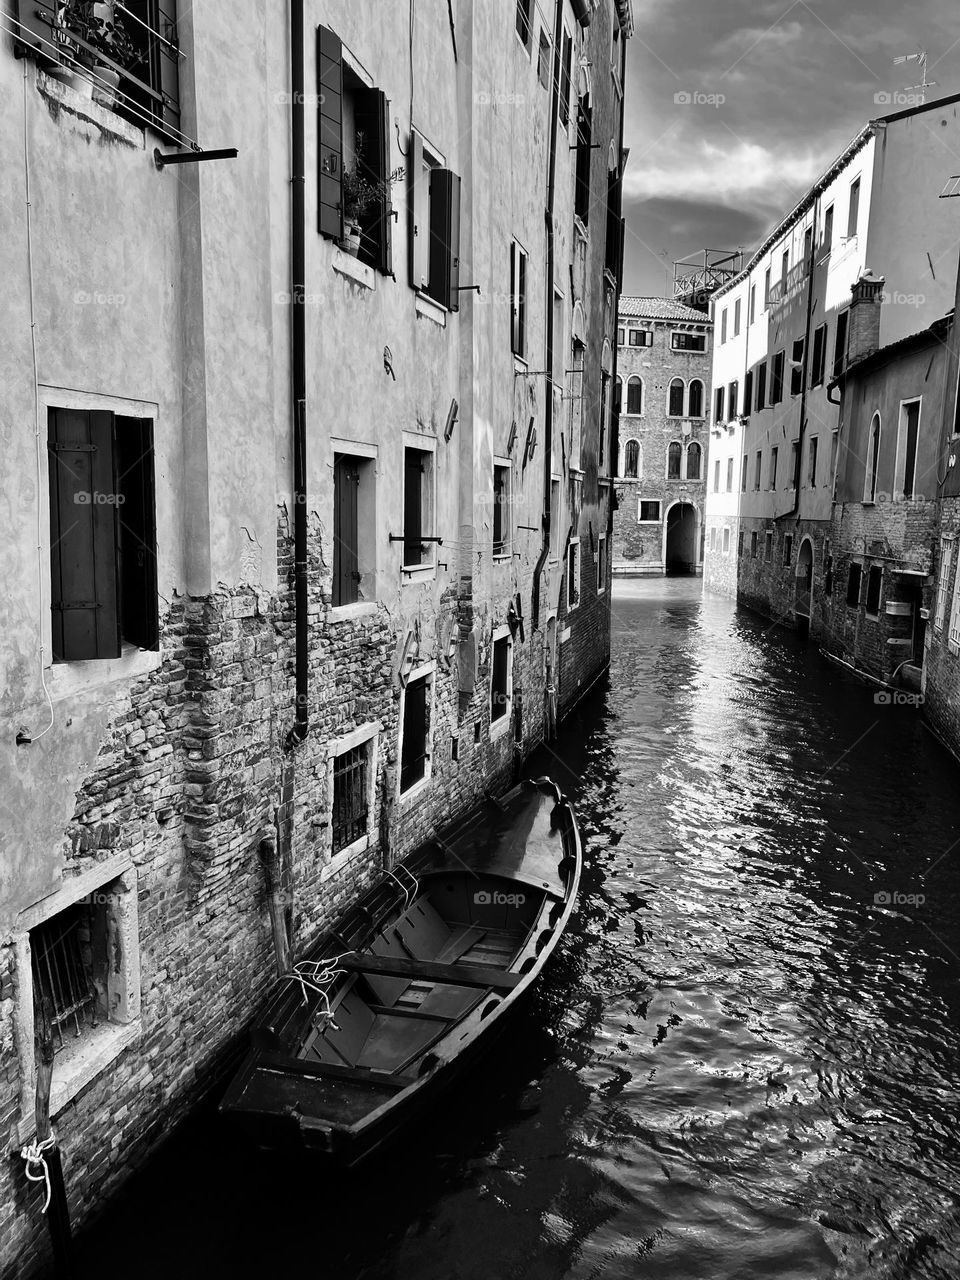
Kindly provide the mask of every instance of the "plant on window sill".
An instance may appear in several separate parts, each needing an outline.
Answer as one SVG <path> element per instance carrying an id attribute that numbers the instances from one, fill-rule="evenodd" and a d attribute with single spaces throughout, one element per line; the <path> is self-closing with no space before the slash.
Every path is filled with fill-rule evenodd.
<path id="1" fill-rule="evenodd" d="M 342 200 L 344 229 L 345 233 L 339 244 L 342 249 L 354 257 L 358 255 L 362 234 L 361 223 L 365 215 L 380 202 L 386 199 L 393 184 L 403 179 L 405 175 L 405 168 L 401 165 L 383 179 L 368 176 L 373 172 L 364 160 L 365 135 L 359 130 L 356 135 L 356 147 L 355 162 L 353 168 L 345 168 L 342 175 Z"/>
<path id="2" fill-rule="evenodd" d="M 58 7 L 55 28 L 55 37 L 68 61 L 52 69 L 52 73 L 71 85 L 74 89 L 107 107 L 114 107 L 122 72 L 131 71 L 144 59 L 121 20 L 115 13 L 113 3 L 93 0 L 68 0 Z"/>

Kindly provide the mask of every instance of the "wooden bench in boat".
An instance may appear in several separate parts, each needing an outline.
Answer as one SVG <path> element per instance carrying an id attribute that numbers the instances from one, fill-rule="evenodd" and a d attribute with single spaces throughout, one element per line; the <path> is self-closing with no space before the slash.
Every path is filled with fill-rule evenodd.
<path id="1" fill-rule="evenodd" d="M 454 964 L 387 956 L 378 956 L 368 952 L 363 952 L 344 957 L 338 962 L 340 967 L 350 972 L 369 973 L 410 979 L 420 979 L 449 985 L 500 990 L 511 990 L 524 980 L 525 974 L 506 972 L 491 966 Z"/>

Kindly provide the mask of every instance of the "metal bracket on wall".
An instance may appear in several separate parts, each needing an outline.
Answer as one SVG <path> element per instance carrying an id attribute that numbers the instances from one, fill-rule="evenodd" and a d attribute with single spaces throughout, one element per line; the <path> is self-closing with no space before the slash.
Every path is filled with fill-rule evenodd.
<path id="1" fill-rule="evenodd" d="M 221 159 L 236 158 L 238 154 L 237 148 L 230 148 L 205 151 L 201 150 L 184 152 L 162 153 L 158 148 L 154 148 L 154 159 L 157 169 L 161 170 L 166 166 Z"/>

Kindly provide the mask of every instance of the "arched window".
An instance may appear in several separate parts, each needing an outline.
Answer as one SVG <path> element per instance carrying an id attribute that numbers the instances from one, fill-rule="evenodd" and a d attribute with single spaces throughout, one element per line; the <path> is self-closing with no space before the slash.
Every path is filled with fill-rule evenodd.
<path id="1" fill-rule="evenodd" d="M 668 411 L 668 415 L 678 417 L 683 416 L 684 400 L 684 384 L 681 378 L 676 378 L 671 381 L 669 389 Z"/>
<path id="2" fill-rule="evenodd" d="M 639 468 L 639 459 L 640 449 L 639 442 L 635 439 L 631 439 L 626 442 L 624 453 L 624 476 L 627 478 L 638 478 Z"/>
<path id="3" fill-rule="evenodd" d="M 701 446 L 695 442 L 691 442 L 687 445 L 686 456 L 686 479 L 691 480 L 699 480 L 701 475 L 702 455 Z"/>
<path id="4" fill-rule="evenodd" d="M 621 413 L 622 405 L 622 379 L 618 376 L 615 381 L 614 398 L 614 408 L 617 414 Z"/>
<path id="5" fill-rule="evenodd" d="M 879 452 L 881 436 L 881 419 L 879 413 L 875 413 L 871 426 L 869 441 L 867 462 L 864 482 L 863 501 L 873 503 L 876 499 L 878 472 Z"/>
<path id="6" fill-rule="evenodd" d="M 627 414 L 640 415 L 642 412 L 642 380 L 637 376 L 632 376 L 628 379 L 627 386 Z"/>
<path id="7" fill-rule="evenodd" d="M 698 379 L 693 379 L 689 385 L 688 400 L 688 417 L 703 417 L 703 383 Z"/>
<path id="8" fill-rule="evenodd" d="M 681 460 L 682 448 L 679 442 L 674 441 L 669 444 L 668 452 L 667 479 L 679 479 L 681 475 Z"/>

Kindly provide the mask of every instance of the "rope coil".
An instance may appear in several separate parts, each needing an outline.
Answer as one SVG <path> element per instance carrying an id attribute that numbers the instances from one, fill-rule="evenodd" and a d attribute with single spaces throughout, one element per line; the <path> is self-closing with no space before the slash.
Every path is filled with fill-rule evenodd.
<path id="1" fill-rule="evenodd" d="M 45 1186 L 45 1200 L 41 1212 L 45 1214 L 48 1209 L 52 1194 L 49 1169 L 46 1159 L 46 1153 L 55 1148 L 56 1144 L 55 1134 L 51 1131 L 50 1136 L 42 1141 L 30 1143 L 23 1146 L 20 1153 L 25 1162 L 25 1173 L 28 1180 L 32 1182 L 43 1182 Z M 38 1166 L 42 1172 L 36 1172 Z"/>

